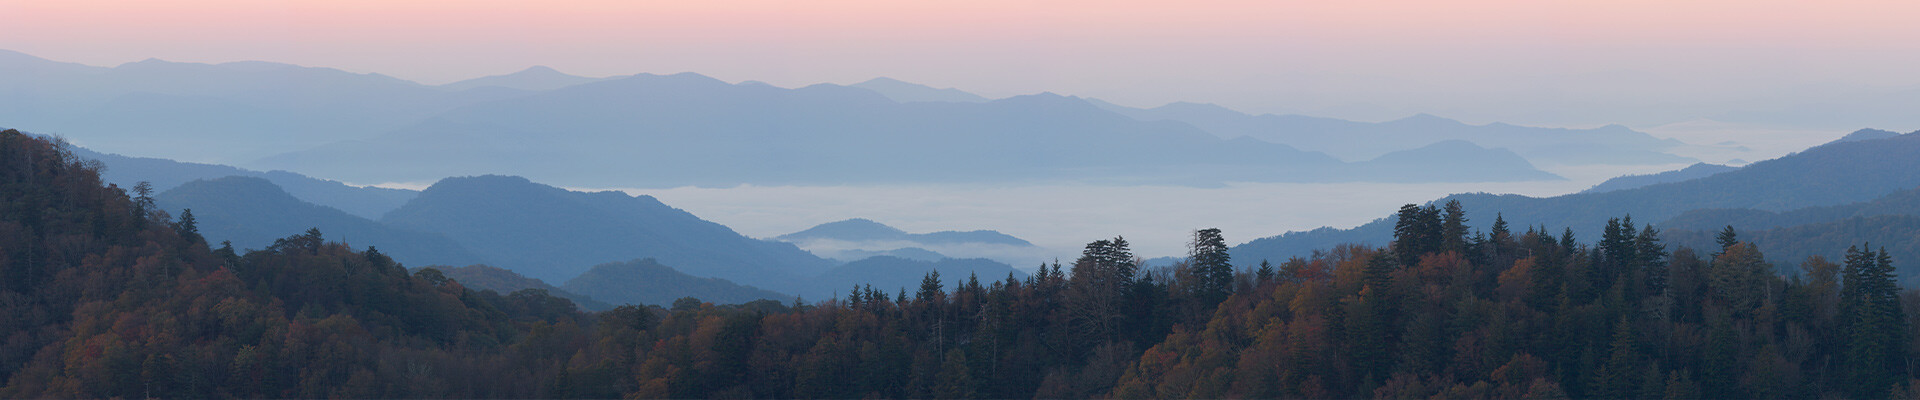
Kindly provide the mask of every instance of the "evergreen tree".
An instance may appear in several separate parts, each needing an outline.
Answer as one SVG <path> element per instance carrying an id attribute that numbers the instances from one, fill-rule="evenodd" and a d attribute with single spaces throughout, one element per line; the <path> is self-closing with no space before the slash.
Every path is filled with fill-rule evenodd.
<path id="1" fill-rule="evenodd" d="M 1645 274 L 1645 280 L 1649 295 L 1658 295 L 1663 294 L 1669 284 L 1668 260 L 1669 254 L 1659 236 L 1659 231 L 1650 225 L 1640 230 L 1639 234 L 1634 238 L 1633 245 L 1637 259 L 1635 263 Z"/>
<path id="2" fill-rule="evenodd" d="M 1275 277 L 1276 271 L 1275 269 L 1268 260 L 1262 260 L 1255 272 L 1256 281 L 1260 284 L 1265 284 L 1273 281 Z"/>
<path id="3" fill-rule="evenodd" d="M 938 270 L 932 270 L 927 273 L 924 278 L 918 291 L 915 296 L 915 302 L 940 302 L 944 297 L 943 283 Z M 1043 265 L 1040 272 L 1045 274 L 1045 266 Z"/>
<path id="4" fill-rule="evenodd" d="M 1490 241 L 1497 243 L 1504 243 L 1512 240 L 1512 235 L 1508 224 L 1504 219 L 1502 213 L 1496 213 L 1496 218 L 1490 229 Z"/>
<path id="5" fill-rule="evenodd" d="M 1405 204 L 1399 211 L 1394 232 L 1395 238 L 1393 245 L 1395 260 L 1403 267 L 1417 264 L 1421 255 L 1441 250 L 1442 236 L 1439 210 L 1431 206 L 1422 207 L 1415 204 Z"/>
<path id="6" fill-rule="evenodd" d="M 1849 247 L 1842 272 L 1844 281 L 1841 295 L 1840 316 L 1845 343 L 1843 358 L 1846 362 L 1844 372 L 1847 394 L 1857 398 L 1880 398 L 1886 396 L 1892 386 L 1906 378 L 1906 357 L 1908 345 L 1907 323 L 1899 301 L 1899 291 L 1890 258 L 1883 249 L 1877 253 L 1869 249 Z"/>
<path id="7" fill-rule="evenodd" d="M 1203 308 L 1210 308 L 1226 298 L 1232 290 L 1233 270 L 1228 252 L 1228 247 L 1223 238 L 1219 229 L 1215 228 L 1196 230 L 1189 245 L 1189 265 L 1198 281 L 1189 286 L 1193 291 L 1193 295 Z"/>
<path id="8" fill-rule="evenodd" d="M 197 221 L 190 209 L 183 209 L 182 213 L 178 219 L 173 225 L 176 232 L 190 243 L 199 243 L 204 242 L 204 238 L 200 234 L 197 229 Z"/>
<path id="9" fill-rule="evenodd" d="M 1717 257 L 1731 247 L 1739 242 L 1737 234 L 1731 225 L 1727 225 L 1723 230 L 1716 235 L 1715 240 L 1719 247 L 1717 251 L 1712 254 L 1712 257 Z"/>
<path id="10" fill-rule="evenodd" d="M 1440 239 L 1439 250 L 1465 252 L 1467 247 L 1467 233 L 1465 212 L 1458 200 L 1450 200 L 1443 206 L 1443 215 L 1441 219 Z"/>

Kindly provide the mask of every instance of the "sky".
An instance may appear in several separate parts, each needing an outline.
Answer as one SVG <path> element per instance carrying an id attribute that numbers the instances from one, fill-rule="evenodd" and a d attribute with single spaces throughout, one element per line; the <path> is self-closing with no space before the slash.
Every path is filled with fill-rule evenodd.
<path id="1" fill-rule="evenodd" d="M 0 47 L 55 60 L 107 66 L 150 58 L 189 62 L 270 61 L 380 73 L 431 84 L 508 73 L 539 64 L 586 77 L 692 71 L 730 81 L 758 80 L 784 86 L 857 82 L 883 76 L 997 97 L 1048 91 L 1147 107 L 1180 100 L 1213 103 L 1251 112 L 1292 113 L 1380 121 L 1426 111 L 1476 124 L 1494 122 L 1577 127 L 1621 123 L 1640 128 L 1729 117 L 1734 111 L 1782 107 L 1795 101 L 1920 90 L 1920 31 L 1920 3 L 1908 1 L 1496 1 L 847 1 L 684 1 L 318 0 L 40 1 L 0 0 L 0 16 L 8 26 Z"/>

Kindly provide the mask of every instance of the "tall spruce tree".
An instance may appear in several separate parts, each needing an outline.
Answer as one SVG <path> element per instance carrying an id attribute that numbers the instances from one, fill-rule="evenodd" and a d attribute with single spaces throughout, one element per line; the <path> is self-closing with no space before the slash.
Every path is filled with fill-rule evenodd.
<path id="1" fill-rule="evenodd" d="M 1906 356 L 1909 341 L 1904 313 L 1899 302 L 1899 290 L 1890 258 L 1883 249 L 1877 253 L 1864 247 L 1849 247 L 1842 272 L 1844 281 L 1841 295 L 1840 316 L 1845 342 L 1842 356 L 1845 361 L 1844 381 L 1849 395 L 1858 398 L 1884 398 L 1892 386 L 1906 378 Z"/>

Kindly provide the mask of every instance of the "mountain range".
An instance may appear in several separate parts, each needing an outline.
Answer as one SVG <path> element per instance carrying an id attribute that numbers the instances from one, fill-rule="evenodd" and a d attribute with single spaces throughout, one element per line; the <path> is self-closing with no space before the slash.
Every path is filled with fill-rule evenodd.
<path id="1" fill-rule="evenodd" d="M 586 272 L 590 267 L 612 261 L 652 258 L 697 276 L 736 278 L 740 283 L 787 292 L 802 292 L 796 282 L 826 270 L 831 264 L 788 244 L 751 239 L 720 225 L 666 205 L 649 196 L 632 196 L 619 192 L 576 192 L 532 182 L 524 178 L 503 176 L 449 177 L 422 191 L 420 195 L 402 207 L 386 214 L 380 221 L 389 226 L 445 234 L 498 266 L 550 282 L 564 282 Z"/>
<path id="2" fill-rule="evenodd" d="M 1704 163 L 1697 163 L 1682 169 L 1652 174 L 1622 176 L 1609 179 L 1588 189 L 1579 193 L 1596 193 L 1636 188 L 1662 183 L 1679 182 L 1701 178 L 1738 169 L 1738 167 Z"/>
<path id="3" fill-rule="evenodd" d="M 1550 178 L 1514 157 L 1460 157 L 1451 163 L 1423 165 L 1432 175 L 1415 178 L 1385 173 L 1403 166 L 1395 163 L 1346 163 L 1321 154 L 1251 138 L 1224 139 L 1180 122 L 1142 122 L 1101 109 L 1084 99 L 1050 94 L 1019 96 L 982 103 L 896 102 L 869 90 L 830 84 L 788 89 L 761 84 L 731 84 L 693 73 L 662 76 L 643 74 L 460 107 L 423 122 L 373 138 L 337 143 L 262 159 L 255 165 L 359 182 L 415 181 L 483 173 L 514 174 L 560 185 L 614 187 L 728 186 L 740 184 L 786 184 L 809 185 L 987 182 L 1075 182 L 1215 185 L 1230 181 L 1283 182 L 1376 181 L 1508 181 Z"/>
<path id="4" fill-rule="evenodd" d="M 189 182 L 154 196 L 155 205 L 176 216 L 191 208 L 200 232 L 212 244 L 230 240 L 236 249 L 265 249 L 277 239 L 299 234 L 309 229 L 318 229 L 328 237 L 358 247 L 376 247 L 397 261 L 413 266 L 433 264 L 459 266 L 486 263 L 485 259 L 444 235 L 389 226 L 330 207 L 322 206 L 300 200 L 266 179 L 243 176 L 232 176 Z"/>
<path id="5" fill-rule="evenodd" d="M 1421 114 L 1397 120 L 1374 123 L 1295 115 L 1251 115 L 1216 105 L 1181 102 L 1145 109 L 1095 102 L 1103 108 L 1143 121 L 1180 121 L 1226 138 L 1247 137 L 1275 143 L 1284 143 L 1306 151 L 1322 152 L 1344 160 L 1368 160 L 1392 152 L 1449 140 L 1465 141 L 1486 147 L 1508 149 L 1536 164 L 1572 165 L 1609 164 L 1643 165 L 1693 162 L 1698 161 L 1664 152 L 1683 143 L 1673 139 L 1662 139 L 1618 125 L 1611 125 L 1590 129 L 1542 128 L 1501 124 L 1472 125 L 1428 114 Z"/>
<path id="6" fill-rule="evenodd" d="M 1679 242 L 1697 246 L 1710 233 L 1728 225 L 1746 231 L 1772 231 L 1758 237 L 1821 237 L 1839 247 L 1819 248 L 1820 255 L 1846 248 L 1843 242 L 1871 240 L 1891 246 L 1907 242 L 1912 231 L 1903 226 L 1918 206 L 1914 203 L 1920 178 L 1920 132 L 1889 136 L 1869 132 L 1775 159 L 1752 163 L 1739 169 L 1688 180 L 1603 192 L 1588 192 L 1543 198 L 1479 193 L 1459 194 L 1437 199 L 1431 205 L 1458 199 L 1468 213 L 1470 224 L 1484 232 L 1497 214 L 1521 231 L 1530 226 L 1544 227 L 1554 235 L 1569 227 L 1581 238 L 1596 238 L 1608 219 L 1631 215 L 1636 221 L 1663 229 L 1673 228 Z M 1342 243 L 1363 243 L 1380 246 L 1391 242 L 1394 218 L 1387 217 L 1350 229 L 1323 228 L 1259 239 L 1233 247 L 1234 259 L 1249 263 L 1264 259 L 1278 261 Z M 1793 242 L 1779 239 L 1761 243 L 1763 253 Z M 1807 251 L 1782 251 L 1778 256 L 1803 257 Z M 1903 276 L 1916 276 L 1920 269 L 1903 269 Z M 1797 265 L 1799 260 L 1782 258 L 1774 260 Z"/>
<path id="7" fill-rule="evenodd" d="M 868 276 L 890 282 L 916 278 L 936 269 L 953 276 L 979 272 L 994 276 L 1017 272 L 1005 263 L 981 259 L 959 260 L 926 249 L 899 248 L 865 254 L 841 253 L 849 261 L 865 261 L 846 268 L 843 261 L 822 259 L 785 243 L 751 239 L 645 196 L 629 196 L 617 192 L 581 193 L 534 183 L 523 178 L 499 176 L 449 178 L 423 192 L 351 186 L 283 171 L 261 172 L 227 166 L 105 154 L 77 146 L 70 148 L 78 157 L 100 159 L 110 181 L 125 187 L 146 181 L 163 190 L 155 195 L 156 205 L 174 215 L 193 209 L 200 233 L 213 243 L 229 241 L 238 249 L 265 248 L 276 240 L 313 228 L 351 245 L 374 247 L 410 267 L 437 266 L 451 276 L 468 273 L 487 282 L 520 282 L 480 287 L 505 293 L 528 288 L 551 290 L 584 306 L 598 307 L 588 292 L 614 302 L 638 301 L 661 305 L 685 295 L 725 303 L 763 299 L 788 300 L 793 296 L 733 282 L 749 282 L 796 295 L 824 298 Z M 1041 251 L 1024 240 L 990 231 L 949 232 L 915 235 L 872 223 L 897 235 L 873 237 L 924 242 L 963 254 L 1009 255 L 1008 249 L 1033 253 Z M 641 292 L 663 285 L 673 287 L 671 299 Z M 830 227 L 794 237 L 835 237 Z M 567 292 L 543 282 L 564 282 L 581 291 Z M 362 206 L 362 213 L 343 212 L 342 205 Z M 299 195 L 282 187 L 303 188 Z M 829 270 L 864 272 L 828 274 Z M 669 267 L 656 259 L 675 260 Z"/>
<path id="8" fill-rule="evenodd" d="M 793 301 L 793 296 L 734 283 L 725 279 L 695 277 L 649 258 L 596 265 L 577 277 L 567 280 L 562 287 L 567 291 L 581 294 L 616 304 L 642 304 L 666 306 L 683 297 L 690 297 L 717 304 L 741 304 L 757 300 Z"/>
<path id="9" fill-rule="evenodd" d="M 337 209 L 367 219 L 377 219 L 388 211 L 397 208 L 417 195 L 417 191 L 402 189 L 352 186 L 340 182 L 313 178 L 300 174 L 279 170 L 263 172 L 215 164 L 192 163 L 149 157 L 131 157 L 94 151 L 84 147 L 71 147 L 74 154 L 81 157 L 101 161 L 104 167 L 101 176 L 106 182 L 124 188 L 132 188 L 140 182 L 148 182 L 154 191 L 163 192 L 196 180 L 207 180 L 235 176 L 255 177 L 264 179 L 300 200 Z"/>
<path id="10" fill-rule="evenodd" d="M 1274 115 L 1252 116 L 1219 109 L 1201 113 L 1175 113 L 1184 103 L 1147 110 L 1121 108 L 1093 99 L 1044 94 L 995 99 L 884 78 L 853 84 L 783 88 L 752 81 L 730 84 L 692 73 L 593 78 L 568 75 L 546 67 L 434 86 L 373 74 L 254 61 L 208 64 L 146 60 L 107 68 L 57 62 L 5 51 L 0 62 L 0 122 L 59 135 L 102 152 L 235 165 L 260 170 L 285 170 L 319 178 L 358 183 L 423 183 L 449 176 L 508 174 L 573 187 L 652 187 L 694 185 L 781 184 L 809 185 L 964 182 L 1071 182 L 1109 184 L 1217 185 L 1226 182 L 1472 182 L 1558 179 L 1534 167 L 1542 162 L 1637 154 L 1631 162 L 1675 161 L 1647 154 L 1670 144 L 1624 128 L 1560 130 L 1500 125 L 1470 126 L 1430 115 L 1377 124 L 1327 120 L 1301 126 L 1240 129 L 1237 120 L 1265 121 Z M 1399 151 L 1438 153 L 1440 148 L 1468 152 L 1450 156 L 1384 157 Z M 1468 147 L 1436 144 L 1452 139 L 1474 144 Z M 1392 172 L 1422 171 L 1423 177 Z"/>

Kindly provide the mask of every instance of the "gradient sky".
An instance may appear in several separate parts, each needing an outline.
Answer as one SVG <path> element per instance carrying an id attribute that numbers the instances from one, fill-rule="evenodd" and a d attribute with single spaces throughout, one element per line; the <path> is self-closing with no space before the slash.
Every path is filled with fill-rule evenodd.
<path id="1" fill-rule="evenodd" d="M 758 80 L 790 87 L 822 82 L 851 83 L 882 76 L 998 96 L 1052 91 L 1147 107 L 1180 100 L 1216 103 L 1252 112 L 1288 112 L 1372 120 L 1429 112 L 1479 123 L 1498 121 L 1559 126 L 1585 126 L 1616 122 L 1643 127 L 1698 118 L 1753 102 L 1920 88 L 1919 2 L 1905 1 L 1127 1 L 666 1 L 330 0 L 30 1 L 0 0 L 1 47 L 56 60 L 107 66 L 149 58 L 199 62 L 262 60 L 381 73 L 425 83 L 442 83 L 543 65 L 588 76 L 692 71 L 731 81 Z"/>

